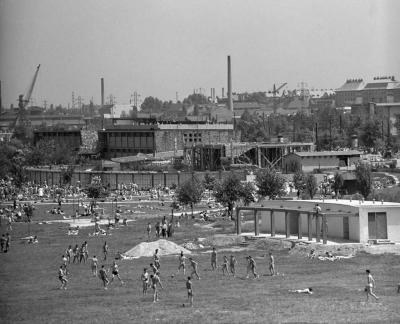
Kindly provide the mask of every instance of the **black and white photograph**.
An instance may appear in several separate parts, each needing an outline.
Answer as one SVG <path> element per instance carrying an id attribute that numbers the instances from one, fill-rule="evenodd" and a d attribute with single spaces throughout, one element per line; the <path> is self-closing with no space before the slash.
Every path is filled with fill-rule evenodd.
<path id="1" fill-rule="evenodd" d="M 400 0 L 0 0 L 0 323 L 192 323 L 400 323 Z"/>

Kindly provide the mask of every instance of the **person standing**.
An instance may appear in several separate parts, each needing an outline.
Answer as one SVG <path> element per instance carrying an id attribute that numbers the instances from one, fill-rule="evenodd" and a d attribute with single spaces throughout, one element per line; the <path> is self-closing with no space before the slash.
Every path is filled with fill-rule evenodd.
<path id="1" fill-rule="evenodd" d="M 1 252 L 3 252 L 5 250 L 6 238 L 5 234 L 2 234 L 1 239 Z"/>
<path id="2" fill-rule="evenodd" d="M 107 258 L 109 248 L 106 241 L 105 240 L 103 247 L 104 260 L 108 259 Z"/>
<path id="3" fill-rule="evenodd" d="M 76 262 L 74 261 L 79 262 L 80 250 L 78 246 L 78 244 L 76 244 L 73 250 L 73 263 L 74 263 Z"/>
<path id="4" fill-rule="evenodd" d="M 254 278 L 259 278 L 259 276 L 256 272 L 256 263 L 254 259 L 250 256 L 247 257 L 248 262 L 247 273 L 246 279 L 249 278 L 249 272 L 251 272 L 253 274 Z"/>
<path id="5" fill-rule="evenodd" d="M 229 276 L 228 267 L 228 260 L 227 256 L 224 256 L 223 259 L 223 263 L 222 266 L 221 264 L 222 272 L 224 276 L 227 275 Z"/>
<path id="6" fill-rule="evenodd" d="M 190 303 L 190 306 L 193 307 L 193 289 L 192 284 L 191 277 L 187 277 L 186 286 L 188 295 L 188 299 Z"/>
<path id="7" fill-rule="evenodd" d="M 159 299 L 158 284 L 163 290 L 163 287 L 160 279 L 158 275 L 156 274 L 154 274 L 149 277 L 151 277 L 151 281 L 153 292 L 153 303 L 157 302 Z"/>
<path id="8" fill-rule="evenodd" d="M 146 229 L 147 233 L 147 238 L 149 242 L 150 240 L 151 228 L 151 224 L 150 221 L 147 225 Z"/>
<path id="9" fill-rule="evenodd" d="M 183 273 L 185 276 L 186 266 L 185 264 L 186 258 L 183 253 L 183 251 L 181 251 L 179 258 L 178 274 L 180 271 L 180 269 L 183 269 Z"/>
<path id="10" fill-rule="evenodd" d="M 156 249 L 154 255 L 153 254 L 154 264 L 157 268 L 158 269 L 160 269 L 160 258 L 158 252 L 160 250 Z"/>
<path id="11" fill-rule="evenodd" d="M 229 268 L 230 266 L 230 271 L 232 274 L 234 278 L 236 274 L 236 267 L 237 261 L 234 255 L 231 255 L 230 257 Z"/>
<path id="12" fill-rule="evenodd" d="M 91 268 L 93 276 L 97 276 L 98 266 L 98 260 L 96 256 L 94 255 L 92 259 L 91 260 Z"/>
<path id="13" fill-rule="evenodd" d="M 101 269 L 99 271 L 99 276 L 103 283 L 104 288 L 105 290 L 109 289 L 107 287 L 109 283 L 108 276 L 107 277 L 107 272 L 104 265 L 102 265 Z"/>
<path id="14" fill-rule="evenodd" d="M 10 247 L 11 237 L 9 233 L 6 233 L 6 235 L 5 248 L 4 253 L 7 253 L 9 251 Z"/>
<path id="15" fill-rule="evenodd" d="M 63 265 L 62 264 L 59 268 L 58 274 L 60 282 L 61 282 L 61 287 L 58 289 L 62 289 L 66 290 L 68 288 L 66 287 L 68 282 L 66 268 L 64 269 Z"/>
<path id="16" fill-rule="evenodd" d="M 141 276 L 142 286 L 143 284 L 143 288 L 142 292 L 144 296 L 145 294 L 146 296 L 148 288 L 149 284 L 149 275 L 147 271 L 147 268 L 144 268 L 143 272 Z"/>
<path id="17" fill-rule="evenodd" d="M 365 289 L 367 300 L 368 302 L 369 298 L 369 295 L 373 296 L 375 299 L 376 300 L 380 299 L 374 294 L 373 290 L 376 286 L 375 281 L 373 277 L 370 272 L 371 271 L 367 269 L 366 271 L 367 277 L 367 285 Z"/>
<path id="18" fill-rule="evenodd" d="M 122 286 L 124 283 L 120 277 L 119 274 L 119 268 L 117 263 L 114 259 L 112 267 L 111 266 L 112 276 L 110 283 L 112 283 L 114 279 L 114 277 L 117 277 L 119 280 Z"/>
<path id="19" fill-rule="evenodd" d="M 272 252 L 269 252 L 269 269 L 271 276 L 272 276 L 276 275 L 275 267 L 275 263 L 274 256 L 273 257 Z"/>
<path id="20" fill-rule="evenodd" d="M 217 268 L 217 253 L 215 247 L 213 247 L 213 249 L 211 253 L 211 263 L 212 271 L 215 271 Z"/>

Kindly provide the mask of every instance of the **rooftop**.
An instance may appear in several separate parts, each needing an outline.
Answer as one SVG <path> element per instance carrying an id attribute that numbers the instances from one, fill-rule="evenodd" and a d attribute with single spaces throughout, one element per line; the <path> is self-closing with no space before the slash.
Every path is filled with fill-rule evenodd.
<path id="1" fill-rule="evenodd" d="M 351 150 L 347 151 L 330 151 L 310 152 L 296 152 L 292 154 L 295 154 L 302 157 L 306 157 L 311 156 L 309 157 L 316 156 L 314 157 L 325 156 L 348 156 L 350 155 L 355 156 L 359 156 L 363 153 L 362 152 L 354 150 Z"/>

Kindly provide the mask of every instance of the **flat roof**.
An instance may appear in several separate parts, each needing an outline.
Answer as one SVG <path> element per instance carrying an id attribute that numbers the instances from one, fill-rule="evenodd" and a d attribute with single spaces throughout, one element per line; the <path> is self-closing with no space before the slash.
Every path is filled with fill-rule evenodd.
<path id="1" fill-rule="evenodd" d="M 400 207 L 400 203 L 393 202 L 389 202 L 373 201 L 365 201 L 360 203 L 360 201 L 358 200 L 352 200 L 352 201 L 345 199 L 325 199 L 324 201 L 320 200 L 312 199 L 314 200 L 300 200 L 303 202 L 311 202 L 317 204 L 322 204 L 326 203 L 333 204 L 343 205 L 355 207 L 374 207 L 374 208 L 382 206 L 383 207 Z"/>
<path id="2" fill-rule="evenodd" d="M 364 154 L 362 152 L 354 150 L 351 150 L 347 151 L 330 151 L 310 152 L 295 152 L 291 154 L 295 154 L 301 157 L 311 157 L 330 156 L 347 156 L 351 155 L 353 156 L 360 155 Z"/>

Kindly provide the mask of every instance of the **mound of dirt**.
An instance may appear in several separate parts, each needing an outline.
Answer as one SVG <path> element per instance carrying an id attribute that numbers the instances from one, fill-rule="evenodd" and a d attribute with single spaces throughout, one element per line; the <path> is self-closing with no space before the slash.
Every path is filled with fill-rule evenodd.
<path id="1" fill-rule="evenodd" d="M 159 256 L 168 255 L 180 254 L 181 250 L 185 254 L 191 254 L 191 252 L 183 247 L 173 242 L 166 240 L 162 239 L 157 241 L 151 242 L 142 242 L 123 254 L 123 257 L 129 258 L 152 257 L 156 249 L 160 250 L 159 251 Z"/>

